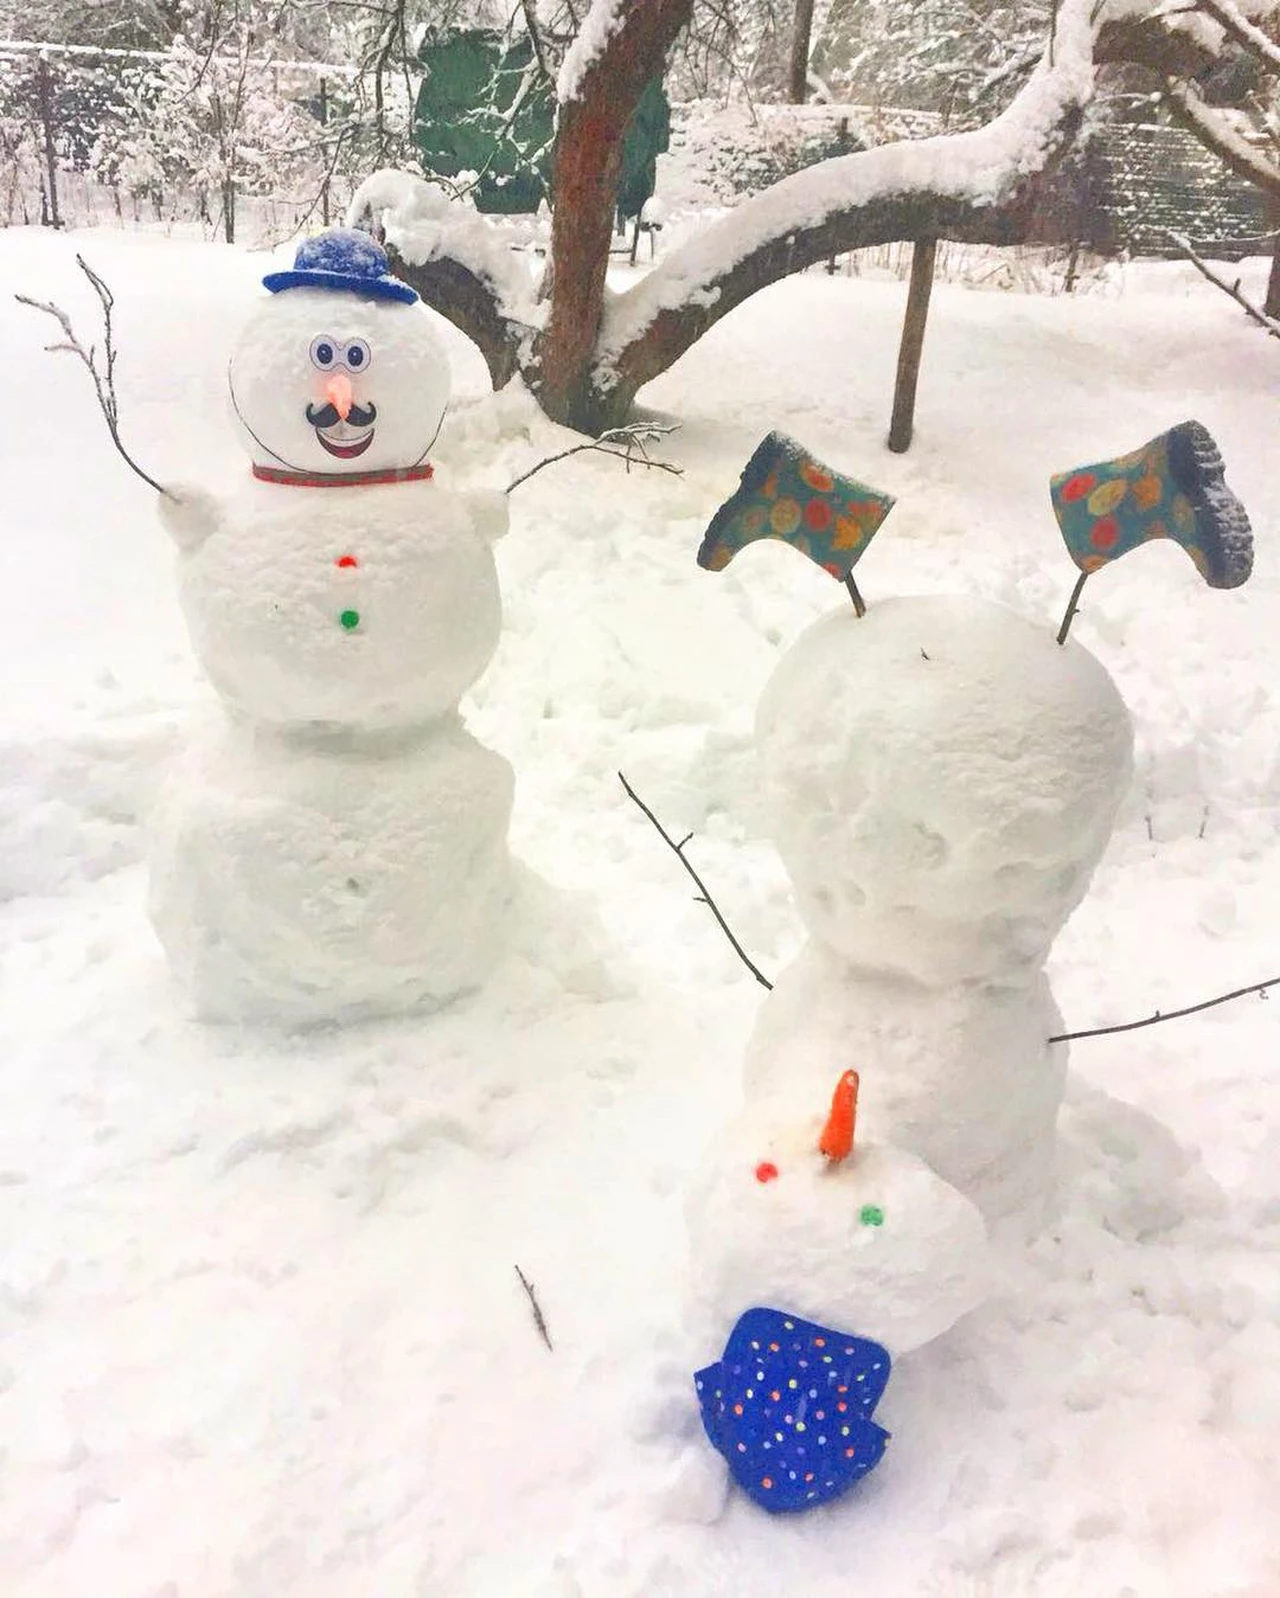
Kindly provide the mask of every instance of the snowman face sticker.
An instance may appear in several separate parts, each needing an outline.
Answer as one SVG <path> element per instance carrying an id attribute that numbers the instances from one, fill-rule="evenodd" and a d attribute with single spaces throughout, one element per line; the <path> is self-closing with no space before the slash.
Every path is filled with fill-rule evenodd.
<path id="1" fill-rule="evenodd" d="M 345 340 L 329 334 L 320 334 L 311 340 L 309 354 L 311 363 L 325 379 L 324 403 L 318 407 L 313 401 L 307 404 L 305 414 L 321 445 L 328 453 L 341 460 L 353 460 L 364 454 L 373 442 L 377 410 L 372 400 L 362 407 L 355 399 L 355 380 L 364 377 L 370 365 L 371 353 L 366 341 L 359 338 Z"/>
<path id="2" fill-rule="evenodd" d="M 449 393 L 449 364 L 431 325 L 431 313 L 421 306 L 315 287 L 297 287 L 271 296 L 259 304 L 230 360 L 229 385 L 232 408 L 257 466 L 309 475 L 360 474 L 413 467 L 425 462 L 440 427 Z"/>

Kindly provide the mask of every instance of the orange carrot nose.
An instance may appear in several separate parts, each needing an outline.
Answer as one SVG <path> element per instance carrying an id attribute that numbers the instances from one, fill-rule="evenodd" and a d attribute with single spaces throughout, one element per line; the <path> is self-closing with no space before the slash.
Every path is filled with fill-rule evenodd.
<path id="1" fill-rule="evenodd" d="M 350 378 L 344 373 L 336 372 L 329 377 L 325 392 L 327 400 L 337 411 L 342 421 L 346 420 L 352 407 L 354 399 Z"/>
<path id="2" fill-rule="evenodd" d="M 819 1151 L 832 1163 L 839 1162 L 849 1155 L 853 1148 L 859 1080 L 857 1072 L 850 1070 L 843 1073 L 839 1079 L 833 1095 L 830 1112 L 819 1141 Z"/>

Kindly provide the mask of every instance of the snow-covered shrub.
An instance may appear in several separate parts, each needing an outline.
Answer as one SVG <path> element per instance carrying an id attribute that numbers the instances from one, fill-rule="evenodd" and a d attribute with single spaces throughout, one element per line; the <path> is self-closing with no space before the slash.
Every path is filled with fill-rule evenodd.
<path id="1" fill-rule="evenodd" d="M 751 105 L 741 101 L 725 104 L 703 100 L 674 106 L 670 151 L 659 159 L 658 191 L 667 205 L 678 208 L 731 204 L 829 156 L 861 150 L 876 142 L 864 126 L 860 109 L 844 106 L 816 105 Z"/>

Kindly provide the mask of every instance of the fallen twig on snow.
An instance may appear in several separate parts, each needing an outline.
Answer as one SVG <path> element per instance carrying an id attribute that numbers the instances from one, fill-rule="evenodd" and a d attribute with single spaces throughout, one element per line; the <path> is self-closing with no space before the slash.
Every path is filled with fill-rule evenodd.
<path id="1" fill-rule="evenodd" d="M 683 852 L 694 834 L 688 834 L 679 844 L 670 836 L 649 807 L 640 798 L 619 770 L 618 777 L 628 796 L 645 815 L 665 842 L 677 856 L 699 890 L 698 901 L 707 905 L 736 953 L 758 982 L 767 989 L 772 990 L 773 985 L 751 960 L 730 928 L 702 880 Z"/>
<path id="2" fill-rule="evenodd" d="M 1257 992 L 1266 998 L 1268 988 L 1280 982 L 1280 977 L 1241 988 L 1175 1011 L 1162 1013 L 1158 1011 L 1146 1019 L 1115 1025 L 1051 1036 L 1047 1041 L 1051 1043 L 1065 1042 L 1135 1030 L 1162 1022 L 1187 1016 Z"/>
<path id="3" fill-rule="evenodd" d="M 1186 237 L 1170 230 L 1166 235 L 1196 267 L 1201 274 L 1235 301 L 1255 323 L 1263 328 L 1273 337 L 1280 337 L 1280 322 L 1252 303 L 1240 290 L 1240 278 L 1231 284 L 1214 272 L 1196 251 Z"/>
<path id="4" fill-rule="evenodd" d="M 576 445 L 542 460 L 516 478 L 505 490 L 508 494 L 545 467 L 581 452 L 593 451 L 623 459 L 628 473 L 633 465 L 661 470 L 676 475 L 683 475 L 683 468 L 675 464 L 652 459 L 647 450 L 650 444 L 678 430 L 676 426 L 645 423 L 632 423 L 602 432 L 596 439 Z M 623 448 L 610 448 L 610 444 L 621 444 Z"/>
<path id="5" fill-rule="evenodd" d="M 46 347 L 48 352 L 70 352 L 84 363 L 92 378 L 98 402 L 104 416 L 114 446 L 131 469 L 154 489 L 163 494 L 167 491 L 135 461 L 123 444 L 119 433 L 118 402 L 114 381 L 115 352 L 111 315 L 114 297 L 103 279 L 77 253 L 76 262 L 97 293 L 103 311 L 105 371 L 98 369 L 96 345 L 90 345 L 87 350 L 75 332 L 68 314 L 54 302 L 42 302 L 18 293 L 14 298 L 20 303 L 51 316 L 59 323 L 64 335 L 62 340 Z"/>
<path id="6" fill-rule="evenodd" d="M 517 1263 L 514 1268 L 529 1299 L 532 1309 L 533 1317 L 538 1331 L 549 1352 L 554 1350 L 545 1319 L 532 1284 Z"/>

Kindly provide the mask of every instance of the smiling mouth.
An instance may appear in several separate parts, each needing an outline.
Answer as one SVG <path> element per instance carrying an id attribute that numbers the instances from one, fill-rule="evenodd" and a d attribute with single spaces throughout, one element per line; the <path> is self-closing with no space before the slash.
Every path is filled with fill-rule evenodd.
<path id="1" fill-rule="evenodd" d="M 370 446 L 374 437 L 374 429 L 370 429 L 364 436 L 351 442 L 334 440 L 326 436 L 322 429 L 316 428 L 316 435 L 320 443 L 331 455 L 343 459 L 351 459 L 362 455 Z"/>

